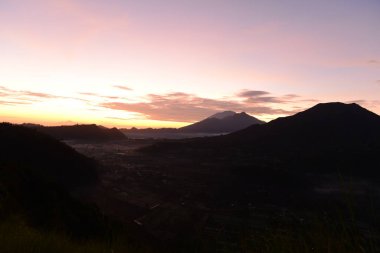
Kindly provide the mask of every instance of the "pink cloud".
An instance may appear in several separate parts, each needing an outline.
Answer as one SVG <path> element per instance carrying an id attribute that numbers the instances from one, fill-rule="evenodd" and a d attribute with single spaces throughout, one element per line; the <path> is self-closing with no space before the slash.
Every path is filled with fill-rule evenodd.
<path id="1" fill-rule="evenodd" d="M 40 102 L 44 100 L 65 99 L 71 99 L 78 100 L 86 102 L 89 102 L 89 100 L 85 100 L 80 98 L 72 97 L 61 96 L 47 93 L 39 92 L 24 90 L 16 90 L 8 88 L 4 86 L 0 86 L 0 97 L 1 97 L 13 100 L 6 103 L 11 104 L 29 104 L 37 102 Z M 113 97 L 111 98 L 115 98 L 117 97 Z"/>
<path id="2" fill-rule="evenodd" d="M 114 85 L 113 87 L 124 90 L 131 91 L 132 89 L 128 87 L 119 85 Z"/>
<path id="3" fill-rule="evenodd" d="M 245 90 L 237 93 L 237 96 L 226 99 L 214 99 L 202 97 L 182 92 L 176 92 L 164 94 L 150 94 L 145 97 L 146 102 L 132 103 L 116 101 L 106 102 L 100 103 L 99 106 L 115 110 L 119 110 L 138 113 L 145 115 L 149 119 L 167 121 L 174 121 L 193 122 L 209 116 L 215 113 L 226 110 L 231 110 L 239 112 L 243 111 L 257 116 L 264 115 L 288 115 L 294 113 L 296 110 L 290 110 L 282 109 L 280 105 L 288 103 L 298 104 L 301 97 L 293 94 L 281 96 L 267 96 L 271 94 L 266 91 L 257 91 Z M 302 102 L 313 102 L 316 100 L 302 99 Z"/>

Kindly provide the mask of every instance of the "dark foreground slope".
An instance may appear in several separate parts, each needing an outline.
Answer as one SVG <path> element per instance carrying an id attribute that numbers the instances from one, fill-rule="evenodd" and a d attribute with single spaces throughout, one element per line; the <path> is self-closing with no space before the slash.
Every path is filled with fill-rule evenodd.
<path id="1" fill-rule="evenodd" d="M 92 160 L 78 153 L 73 149 L 68 146 L 63 144 L 49 136 L 43 134 L 36 130 L 14 125 L 4 123 L 0 125 L 0 138 L 1 142 L 0 149 L 0 164 L 4 166 L 19 168 L 32 171 L 39 174 L 41 178 L 68 187 L 77 186 L 92 182 L 96 179 L 95 162 Z"/>
<path id="2" fill-rule="evenodd" d="M 105 227 L 101 216 L 96 209 L 81 203 L 70 196 L 69 190 L 95 182 L 96 178 L 95 162 L 79 154 L 69 147 L 50 137 L 33 130 L 19 126 L 3 123 L 0 127 L 0 215 L 2 223 L 8 220 L 17 220 L 17 223 L 25 223 L 32 227 L 50 231 L 58 231 L 77 238 L 86 238 L 94 236 L 100 236 L 105 233 Z"/>
<path id="3" fill-rule="evenodd" d="M 57 139 L 62 140 L 74 140 L 97 141 L 109 141 L 122 140 L 126 139 L 126 136 L 116 128 L 112 128 L 110 129 L 93 124 L 91 125 L 81 125 L 65 126 L 43 127 L 40 126 L 36 127 L 38 131 L 49 135 Z"/>

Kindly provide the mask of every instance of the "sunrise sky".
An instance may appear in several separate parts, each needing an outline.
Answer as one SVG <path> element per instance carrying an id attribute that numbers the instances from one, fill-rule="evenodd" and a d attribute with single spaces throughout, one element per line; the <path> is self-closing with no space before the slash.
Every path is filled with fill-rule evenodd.
<path id="1" fill-rule="evenodd" d="M 146 0 L 0 0 L 0 120 L 18 123 L 27 122 L 54 125 L 81 123 L 91 123 L 121 127 L 177 127 L 199 120 L 217 112 L 226 110 L 245 111 L 261 119 L 267 120 L 294 113 L 317 103 L 333 101 L 356 102 L 380 115 L 380 0 L 164 0 L 160 1 Z"/>

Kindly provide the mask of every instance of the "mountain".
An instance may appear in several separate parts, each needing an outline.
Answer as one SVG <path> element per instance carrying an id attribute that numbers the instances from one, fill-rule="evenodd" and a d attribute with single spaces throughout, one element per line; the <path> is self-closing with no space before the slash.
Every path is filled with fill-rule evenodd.
<path id="1" fill-rule="evenodd" d="M 98 141 L 124 140 L 127 137 L 123 133 L 116 128 L 109 129 L 104 127 L 93 124 L 89 125 L 84 125 L 62 126 L 58 126 L 48 127 L 38 126 L 32 127 L 38 131 L 49 135 L 57 139 L 62 140 L 75 140 Z"/>
<path id="2" fill-rule="evenodd" d="M 232 116 L 236 114 L 236 112 L 230 111 L 225 111 L 223 112 L 217 113 L 209 117 L 209 118 L 213 118 L 222 119 L 227 117 Z"/>
<path id="3" fill-rule="evenodd" d="M 229 133 L 240 130 L 252 125 L 259 124 L 263 124 L 264 122 L 257 119 L 251 116 L 244 112 L 237 113 L 230 111 L 226 111 L 224 112 L 218 113 L 207 118 L 203 120 L 190 125 L 185 127 L 179 128 L 179 131 L 185 133 Z"/>
<path id="4" fill-rule="evenodd" d="M 0 220 L 14 222 L 14 217 L 32 227 L 62 232 L 77 238 L 82 238 L 103 233 L 105 229 L 102 222 L 103 216 L 91 206 L 84 204 L 73 198 L 69 192 L 80 187 L 84 187 L 97 181 L 96 163 L 92 160 L 83 156 L 68 146 L 36 130 L 3 122 L 0 126 Z"/>
<path id="5" fill-rule="evenodd" d="M 217 113 L 199 122 L 180 128 L 166 128 L 152 129 L 154 128 L 140 129 L 135 128 L 127 129 L 121 129 L 121 131 L 129 137 L 133 138 L 174 139 L 179 139 L 209 136 L 217 135 L 234 132 L 255 124 L 261 124 L 266 123 L 249 115 L 244 112 L 238 113 L 231 111 L 226 111 Z"/>
<path id="6" fill-rule="evenodd" d="M 263 170 L 267 172 L 271 170 L 297 171 L 301 173 L 320 173 L 328 172 L 341 173 L 359 176 L 371 177 L 380 179 L 380 172 L 376 168 L 380 168 L 380 116 L 356 104 L 332 103 L 324 103 L 315 106 L 307 110 L 288 117 L 279 118 L 268 123 L 253 125 L 247 128 L 227 135 L 177 142 L 166 142 L 147 148 L 146 151 L 153 151 L 157 153 L 169 152 L 211 160 L 223 161 L 231 164 L 231 169 L 237 171 L 242 169 L 246 171 Z"/>
<path id="7" fill-rule="evenodd" d="M 346 104 L 345 103 L 323 103 L 289 117 L 279 118 L 261 126 L 252 126 L 245 129 L 229 135 L 226 139 L 233 142 L 253 142 L 262 144 L 274 142 L 278 145 L 289 147 L 290 146 L 307 147 L 314 148 L 321 145 L 348 145 L 353 143 L 357 144 L 367 142 L 378 141 L 380 134 L 380 116 L 363 108 L 356 104 Z"/>

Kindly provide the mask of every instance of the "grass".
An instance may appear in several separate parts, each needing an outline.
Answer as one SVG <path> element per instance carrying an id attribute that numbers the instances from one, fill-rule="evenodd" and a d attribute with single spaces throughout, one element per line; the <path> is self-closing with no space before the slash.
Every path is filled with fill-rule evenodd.
<path id="1" fill-rule="evenodd" d="M 336 214 L 331 216 L 319 215 L 313 214 L 305 224 L 288 224 L 288 226 L 283 225 L 278 229 L 270 229 L 254 237 L 246 238 L 241 242 L 242 252 L 257 253 L 361 253 L 375 253 L 380 252 L 380 231 L 378 225 L 379 214 L 376 210 L 375 200 L 373 196 L 368 196 L 370 204 L 365 206 L 356 205 L 355 195 L 352 190 L 351 184 L 345 185 L 342 183 L 341 189 L 345 190 L 342 196 L 344 200 L 344 205 L 340 207 L 330 207 L 336 210 Z M 367 226 L 361 228 L 357 213 L 360 211 L 366 218 Z M 341 175 L 341 182 L 352 182 L 345 180 Z M 362 208 L 367 209 L 363 212 Z"/>
<path id="2" fill-rule="evenodd" d="M 376 239 L 367 238 L 362 235 L 356 230 L 347 225 L 342 226 L 338 220 L 335 224 L 327 220 L 316 219 L 306 226 L 302 227 L 293 227 L 278 229 L 273 229 L 253 234 L 246 233 L 237 244 L 237 250 L 229 251 L 217 242 L 205 242 L 202 247 L 190 247 L 174 250 L 168 250 L 165 252 L 229 252 L 262 253 L 359 253 L 372 253 L 379 252 L 380 248 Z M 130 244 L 127 239 L 121 236 L 112 243 L 100 240 L 76 241 L 63 234 L 51 232 L 43 232 L 28 226 L 18 219 L 14 218 L 0 223 L 0 253 L 7 253 L 116 253 L 141 253 L 162 252 L 149 246 L 149 241 L 146 246 Z M 193 246 L 198 245 L 198 242 L 194 242 Z"/>
<path id="3" fill-rule="evenodd" d="M 147 238 L 141 243 L 133 242 L 125 228 L 114 234 L 111 240 L 106 238 L 85 240 L 74 240 L 69 236 L 61 232 L 42 231 L 31 227 L 25 223 L 23 219 L 17 216 L 9 216 L 4 220 L 0 220 L 0 253 L 126 253 L 181 252 L 185 253 L 196 252 L 233 252 L 256 253 L 371 253 L 380 252 L 380 231 L 373 228 L 378 222 L 379 215 L 376 211 L 375 199 L 370 198 L 373 205 L 369 205 L 366 213 L 372 226 L 365 229 L 359 228 L 356 216 L 357 208 L 351 192 L 347 190 L 346 205 L 333 218 L 314 214 L 307 218 L 305 222 L 280 221 L 278 226 L 268 228 L 259 232 L 244 225 L 239 232 L 238 241 L 234 242 L 234 246 L 230 247 L 228 243 L 224 244 L 217 238 L 202 238 L 202 232 L 196 233 L 190 238 L 185 238 L 186 242 L 177 242 L 164 245 L 164 249 L 155 247 Z M 0 200 L 0 214 L 2 209 Z"/>
<path id="4" fill-rule="evenodd" d="M 345 226 L 338 226 L 326 221 L 319 220 L 314 222 L 306 229 L 289 230 L 269 231 L 250 239 L 242 242 L 243 252 L 272 253 L 337 253 L 335 252 L 344 253 L 371 253 L 380 252 L 376 241 L 370 238 L 366 238 L 354 229 L 349 229 Z"/>
<path id="5" fill-rule="evenodd" d="M 48 252 L 63 253 L 70 252 L 74 253 L 85 252 L 111 252 L 103 243 L 89 242 L 76 242 L 71 240 L 66 236 L 62 234 L 42 232 L 28 226 L 17 220 L 9 220 L 0 224 L 0 245 L 2 253 L 39 253 Z"/>
<path id="6" fill-rule="evenodd" d="M 141 245 L 135 245 L 129 244 L 127 240 L 117 239 L 111 244 L 105 240 L 93 240 L 77 241 L 64 234 L 55 232 L 47 232 L 38 230 L 27 225 L 17 218 L 13 218 L 0 223 L 0 252 L 3 253 L 110 253 L 121 252 L 126 253 L 130 252 L 134 253 L 153 252 L 148 248 Z"/>

